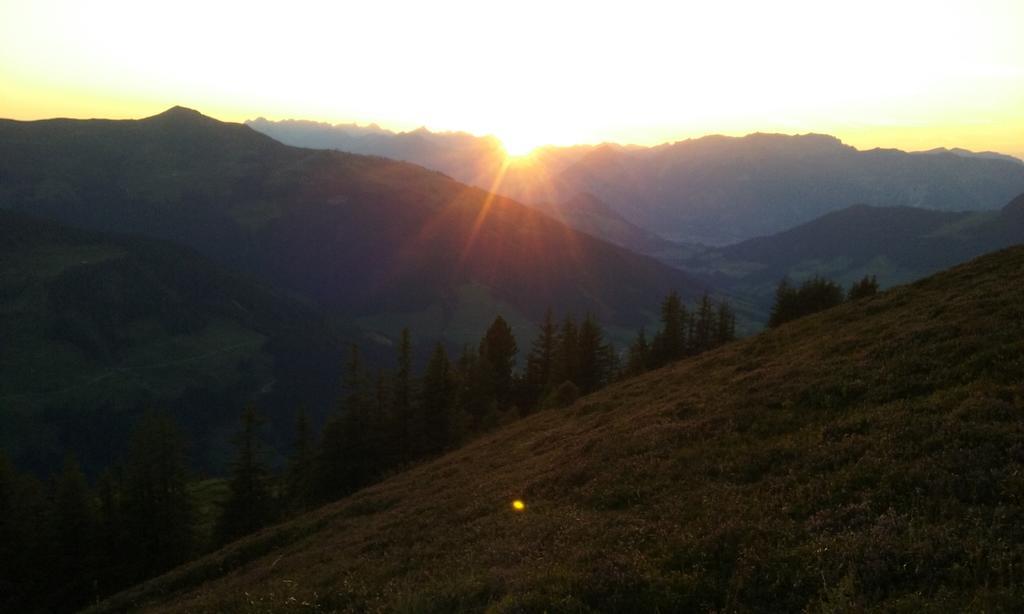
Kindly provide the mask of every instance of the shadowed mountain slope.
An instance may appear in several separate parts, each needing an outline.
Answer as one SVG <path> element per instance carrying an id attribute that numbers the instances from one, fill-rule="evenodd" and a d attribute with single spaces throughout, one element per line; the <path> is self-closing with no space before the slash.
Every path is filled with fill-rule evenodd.
<path id="1" fill-rule="evenodd" d="M 284 609 L 296 602 L 327 611 L 856 611 L 867 609 L 910 611 L 1011 611 L 1024 604 L 1020 571 L 1024 562 L 1024 387 L 1024 248 L 1012 248 L 883 294 L 823 312 L 601 391 L 564 410 L 542 411 L 456 451 L 298 519 L 264 531 L 99 605 L 95 610 L 219 611 Z M 525 501 L 525 511 L 513 511 L 513 499 Z"/>
<path id="2" fill-rule="evenodd" d="M 288 147 L 242 125 L 219 122 L 186 109 L 178 108 L 140 121 L 0 121 L 0 208 L 21 210 L 70 224 L 108 231 L 139 233 L 189 246 L 217 261 L 278 287 L 310 298 L 339 317 L 358 318 L 369 328 L 391 336 L 404 324 L 460 342 L 480 335 L 460 314 L 493 316 L 499 310 L 522 328 L 539 319 L 548 305 L 561 312 L 590 313 L 612 326 L 632 328 L 649 321 L 650 310 L 667 291 L 677 288 L 691 299 L 701 289 L 686 274 L 574 230 L 533 209 L 413 165 L 380 158 Z"/>
<path id="3" fill-rule="evenodd" d="M 155 409 L 170 411 L 195 444 L 190 454 L 197 470 L 223 471 L 238 416 L 245 403 L 257 402 L 282 438 L 274 444 L 287 443 L 296 407 L 303 406 L 321 416 L 335 399 L 344 339 L 354 339 L 355 332 L 333 330 L 309 306 L 226 273 L 193 252 L 162 242 L 74 229 L 8 211 L 0 212 L 0 444 L 20 465 L 44 475 L 60 466 L 66 454 L 74 453 L 89 470 L 112 466 L 123 452 L 127 434 L 143 412 Z"/>

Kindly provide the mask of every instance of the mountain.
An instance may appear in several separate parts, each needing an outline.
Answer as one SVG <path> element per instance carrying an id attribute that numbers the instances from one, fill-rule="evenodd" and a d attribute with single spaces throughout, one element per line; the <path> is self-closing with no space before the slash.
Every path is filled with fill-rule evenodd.
<path id="1" fill-rule="evenodd" d="M 659 299 L 673 288 L 691 297 L 704 288 L 679 271 L 571 229 L 536 210 L 408 163 L 367 156 L 286 146 L 243 125 L 223 123 L 187 109 L 177 108 L 151 118 L 135 121 L 74 120 L 0 121 L 0 209 L 15 209 L 73 225 L 106 231 L 134 233 L 187 245 L 224 266 L 315 302 L 334 317 L 356 321 L 379 338 L 393 338 L 405 324 L 422 337 L 436 333 L 454 345 L 476 340 L 495 313 L 503 313 L 524 340 L 549 305 L 562 314 L 592 312 L 620 338 L 648 320 Z"/>
<path id="2" fill-rule="evenodd" d="M 675 249 L 680 247 L 630 222 L 608 205 L 589 193 L 579 193 L 561 204 L 544 206 L 543 210 L 567 225 L 596 237 L 600 237 L 612 243 L 642 254 L 656 255 L 663 251 Z"/>
<path id="3" fill-rule="evenodd" d="M 905 207 L 852 206 L 775 235 L 757 238 L 721 248 L 713 248 L 677 261 L 678 265 L 696 274 L 707 275 L 719 286 L 755 298 L 765 312 L 771 305 L 777 283 L 784 277 L 800 280 L 820 274 L 847 286 L 866 275 L 876 275 L 882 287 L 913 281 L 985 253 L 1024 242 L 1024 197 L 1024 193 L 998 212 L 947 212 Z"/>
<path id="4" fill-rule="evenodd" d="M 373 148 L 366 139 L 347 136 L 349 128 L 298 122 L 249 122 L 255 128 L 291 144 L 376 154 L 415 162 L 477 186 L 553 212 L 561 211 L 566 222 L 586 232 L 600 232 L 604 226 L 582 223 L 590 214 L 585 210 L 566 215 L 578 194 L 599 200 L 628 223 L 674 243 L 724 245 L 779 232 L 856 203 L 878 206 L 908 206 L 947 211 L 994 210 L 1024 189 L 1024 165 L 1016 158 L 990 152 L 976 153 L 960 149 L 911 153 L 890 149 L 857 150 L 828 135 L 753 134 L 743 137 L 711 136 L 652 147 L 627 147 L 611 144 L 567 148 L 545 147 L 523 160 L 507 160 L 496 139 L 425 131 L 376 134 Z M 619 236 L 613 228 L 598 236 L 614 243 Z M 682 245 L 679 250 L 689 253 L 693 245 Z M 661 253 L 665 246 L 647 253 Z"/>
<path id="5" fill-rule="evenodd" d="M 567 409 L 538 412 L 462 448 L 297 519 L 264 531 L 98 605 L 93 612 L 277 610 L 295 603 L 330 611 L 1016 611 L 1024 604 L 1017 568 L 1024 559 L 1024 471 L 1021 372 L 1024 367 L 1024 247 L 989 255 L 927 279 L 802 319 L 587 396 Z"/>
<path id="6" fill-rule="evenodd" d="M 641 227 L 654 230 L 667 239 L 720 245 L 779 232 L 854 203 L 882 206 L 909 206 L 939 210 L 993 210 L 1024 190 L 1024 165 L 1005 160 L 967 157 L 954 154 L 918 155 L 895 150 L 858 151 L 827 135 L 799 135 L 755 134 L 740 138 L 713 136 L 637 151 L 599 150 L 586 156 L 560 174 L 558 179 L 571 191 L 589 191 Z"/>
<path id="7" fill-rule="evenodd" d="M 336 398 L 344 332 L 329 327 L 307 306 L 222 271 L 199 255 L 166 243 L 74 229 L 0 209 L 0 365 L 0 446 L 21 465 L 43 475 L 61 466 L 67 453 L 74 453 L 88 470 L 112 467 L 122 454 L 127 434 L 142 413 L 153 409 L 170 411 L 195 444 L 191 452 L 194 467 L 206 471 L 223 470 L 238 417 L 245 403 L 257 402 L 283 443 L 289 440 L 296 409 L 302 405 L 321 417 Z"/>
<path id="8" fill-rule="evenodd" d="M 1024 161 L 1016 157 L 991 151 L 975 152 L 961 148 L 950 148 L 941 147 L 916 153 L 927 155 L 946 154 L 951 154 L 966 157 L 992 159 L 1008 161 L 1018 164 L 1024 164 Z"/>

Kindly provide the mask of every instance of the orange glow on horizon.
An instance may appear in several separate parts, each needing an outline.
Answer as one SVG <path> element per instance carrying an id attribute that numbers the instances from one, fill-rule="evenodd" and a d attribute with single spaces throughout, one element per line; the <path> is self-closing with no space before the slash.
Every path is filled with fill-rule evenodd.
<path id="1" fill-rule="evenodd" d="M 336 123 L 377 123 L 391 130 L 427 128 L 499 135 L 511 157 L 527 154 L 536 146 L 607 142 L 652 145 L 711 134 L 739 136 L 753 132 L 828 133 L 858 148 L 891 147 L 914 150 L 956 146 L 1024 156 L 1024 12 L 1020 0 L 865 0 L 854 5 L 813 0 L 724 0 L 714 3 L 666 3 L 659 0 L 636 0 L 628 4 L 525 0 L 514 7 L 470 0 L 442 0 L 432 3 L 385 0 L 369 4 L 306 0 L 258 5 L 234 0 L 215 3 L 182 0 L 173 7 L 150 1 L 0 0 L 0 118 L 82 117 L 135 118 L 153 115 L 178 103 L 222 120 L 303 118 Z"/>

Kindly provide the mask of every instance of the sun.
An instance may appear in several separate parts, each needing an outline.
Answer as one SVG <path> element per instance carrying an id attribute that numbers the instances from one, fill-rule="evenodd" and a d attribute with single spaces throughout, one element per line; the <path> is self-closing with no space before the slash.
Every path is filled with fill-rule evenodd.
<path id="1" fill-rule="evenodd" d="M 524 134 L 517 134 L 513 135 L 499 137 L 506 154 L 510 157 L 517 158 L 529 156 L 532 152 L 540 146 L 540 142 Z"/>

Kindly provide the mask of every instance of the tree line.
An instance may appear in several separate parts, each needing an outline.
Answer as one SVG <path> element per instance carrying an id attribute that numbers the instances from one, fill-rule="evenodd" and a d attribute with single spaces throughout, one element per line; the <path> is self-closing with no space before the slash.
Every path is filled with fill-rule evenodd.
<path id="1" fill-rule="evenodd" d="M 441 342 L 435 345 L 421 374 L 413 371 L 413 336 L 407 328 L 400 333 L 393 369 L 370 369 L 357 345 L 350 346 L 336 405 L 317 435 L 305 411 L 297 411 L 291 453 L 284 469 L 275 472 L 268 462 L 259 412 L 251 406 L 243 410 L 234 443 L 235 453 L 227 480 L 227 494 L 213 525 L 205 528 L 190 483 L 183 437 L 169 416 L 152 412 L 137 425 L 122 464 L 100 475 L 92 487 L 74 459 L 69 457 L 62 472 L 46 483 L 19 473 L 0 456 L 0 609 L 5 611 L 72 610 L 144 580 L 281 519 L 351 493 L 419 460 L 440 454 L 485 431 L 541 409 L 564 406 L 615 381 L 716 347 L 735 338 L 736 316 L 727 302 L 714 303 L 707 295 L 689 309 L 675 292 L 661 301 L 660 326 L 649 343 L 642 328 L 622 360 L 594 316 L 556 318 L 550 309 L 520 365 L 520 347 L 508 322 L 498 315 L 477 344 L 466 345 L 454 360 Z"/>
<path id="2" fill-rule="evenodd" d="M 771 310 L 768 324 L 770 328 L 838 305 L 847 300 L 851 301 L 875 295 L 880 288 L 875 276 L 871 275 L 853 283 L 845 294 L 842 287 L 834 281 L 818 276 L 812 277 L 795 287 L 787 277 L 781 280 L 776 289 L 774 304 Z"/>

